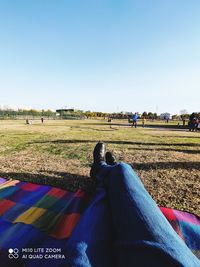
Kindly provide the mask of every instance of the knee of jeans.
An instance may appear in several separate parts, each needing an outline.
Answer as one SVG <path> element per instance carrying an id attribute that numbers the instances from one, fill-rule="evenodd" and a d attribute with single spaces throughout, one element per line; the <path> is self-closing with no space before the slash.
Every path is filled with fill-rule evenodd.
<path id="1" fill-rule="evenodd" d="M 112 166 L 113 170 L 113 172 L 111 172 L 111 176 L 113 174 L 115 177 L 115 179 L 123 179 L 127 177 L 128 175 L 129 177 L 129 174 L 133 172 L 133 171 L 130 165 L 129 165 L 125 163 L 120 163 L 114 166 Z"/>
<path id="2" fill-rule="evenodd" d="M 133 173 L 134 173 L 134 171 L 130 165 L 126 163 L 123 163 L 122 161 L 122 163 L 115 165 L 118 166 L 119 170 L 119 172 L 124 173 L 128 172 Z"/>
<path id="3" fill-rule="evenodd" d="M 121 163 L 114 166 L 113 167 L 113 173 L 111 170 L 111 176 L 113 176 L 115 180 L 117 179 L 126 183 L 140 181 L 140 180 L 137 175 L 134 171 L 131 166 L 125 163 Z"/>

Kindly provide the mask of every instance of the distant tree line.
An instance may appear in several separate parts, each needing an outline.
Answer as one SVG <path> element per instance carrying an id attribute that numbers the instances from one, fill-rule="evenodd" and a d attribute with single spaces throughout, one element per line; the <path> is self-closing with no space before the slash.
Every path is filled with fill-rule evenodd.
<path id="1" fill-rule="evenodd" d="M 29 116 L 36 117 L 55 117 L 56 115 L 56 113 L 50 110 L 45 110 L 39 111 L 32 109 L 28 110 L 24 109 L 20 109 L 16 111 L 9 109 L 5 110 L 0 110 L 0 118 L 9 119 L 14 119 L 20 117 L 25 117 Z"/>
<path id="2" fill-rule="evenodd" d="M 159 115 L 158 117 L 157 113 L 148 112 L 148 114 L 146 111 L 142 113 L 142 117 L 143 116 L 148 119 L 158 119 Z"/>
<path id="3" fill-rule="evenodd" d="M 40 111 L 33 109 L 27 110 L 29 109 L 19 109 L 16 111 L 10 109 L 2 110 L 0 108 L 0 118 L 9 119 L 14 118 L 31 116 L 32 117 L 44 117 L 53 118 L 55 119 L 57 117 L 65 119 L 92 118 L 105 118 L 110 117 L 114 119 L 125 119 L 132 118 L 132 117 L 134 113 L 130 112 L 107 113 L 90 111 L 86 111 L 84 112 L 80 110 L 70 110 L 66 112 L 62 112 L 61 111 L 60 116 L 56 116 L 56 112 L 54 112 L 48 109 L 49 110 L 44 110 L 44 109 Z M 156 113 L 148 112 L 144 111 L 141 115 L 137 112 L 139 118 L 145 117 L 147 119 L 158 119 L 161 117 Z M 172 119 L 177 120 L 188 120 L 190 115 L 191 114 L 183 114 L 181 115 L 174 115 L 173 114 Z M 194 113 L 200 118 L 200 112 L 196 112 L 198 113 Z"/>

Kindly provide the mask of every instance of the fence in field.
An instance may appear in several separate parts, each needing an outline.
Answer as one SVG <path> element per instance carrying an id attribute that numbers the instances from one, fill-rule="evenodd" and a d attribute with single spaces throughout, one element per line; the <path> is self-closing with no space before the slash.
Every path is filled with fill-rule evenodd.
<path id="1" fill-rule="evenodd" d="M 0 111 L 0 120 L 40 120 L 42 117 L 46 120 L 50 120 L 55 119 L 53 120 L 60 119 L 66 119 L 70 120 L 79 119 L 84 119 L 86 115 L 82 114 L 75 114 L 71 113 L 67 114 L 60 114 L 58 117 L 55 112 L 31 112 L 29 111 L 25 112 L 6 110 L 7 111 L 1 110 Z"/>

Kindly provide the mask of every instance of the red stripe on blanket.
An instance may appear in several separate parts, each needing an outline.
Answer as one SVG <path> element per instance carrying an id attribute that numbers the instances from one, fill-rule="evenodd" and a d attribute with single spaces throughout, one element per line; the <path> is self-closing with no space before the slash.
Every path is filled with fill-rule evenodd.
<path id="1" fill-rule="evenodd" d="M 16 204 L 15 202 L 5 199 L 1 201 L 0 202 L 0 216 L 2 214 Z"/>
<path id="2" fill-rule="evenodd" d="M 64 190 L 57 188 L 53 188 L 46 194 L 57 198 L 61 198 L 65 193 L 66 195 L 66 190 Z"/>
<path id="3" fill-rule="evenodd" d="M 20 188 L 22 189 L 30 191 L 33 191 L 40 187 L 41 185 L 34 184 L 30 183 L 28 183 L 24 185 Z"/>
<path id="4" fill-rule="evenodd" d="M 176 221 L 176 218 L 172 210 L 172 209 L 161 207 L 159 207 L 162 212 L 169 221 L 174 220 Z"/>
<path id="5" fill-rule="evenodd" d="M 74 213 L 69 215 L 63 214 L 62 215 L 50 235 L 53 237 L 60 239 L 63 238 L 68 238 L 71 234 L 78 222 L 82 214 L 76 213 Z"/>

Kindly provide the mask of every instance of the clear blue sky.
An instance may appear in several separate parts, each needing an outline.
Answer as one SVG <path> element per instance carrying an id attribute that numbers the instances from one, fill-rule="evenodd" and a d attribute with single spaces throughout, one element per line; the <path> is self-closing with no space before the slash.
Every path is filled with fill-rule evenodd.
<path id="1" fill-rule="evenodd" d="M 138 112 L 149 111 L 161 113 L 167 111 L 177 115 L 182 108 L 190 112 L 200 110 L 200 0 L 75 0 L 71 1 L 63 0 L 0 0 L 0 104 L 20 105 L 41 109 L 56 109 L 64 106 L 106 112 L 127 111 Z"/>

